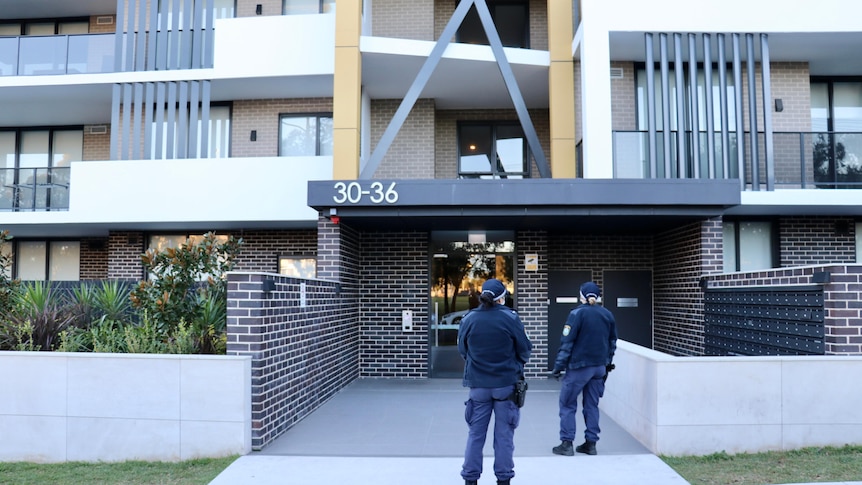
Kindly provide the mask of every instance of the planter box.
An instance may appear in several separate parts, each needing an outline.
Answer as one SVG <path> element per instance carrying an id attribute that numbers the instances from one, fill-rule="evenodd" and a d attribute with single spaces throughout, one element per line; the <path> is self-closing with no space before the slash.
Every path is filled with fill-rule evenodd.
<path id="1" fill-rule="evenodd" d="M 58 462 L 69 461 L 123 461 L 127 460 L 174 461 L 248 453 L 251 449 L 251 357 L 226 356 L 70 353 L 52 352 L 0 352 L 0 461 Z"/>

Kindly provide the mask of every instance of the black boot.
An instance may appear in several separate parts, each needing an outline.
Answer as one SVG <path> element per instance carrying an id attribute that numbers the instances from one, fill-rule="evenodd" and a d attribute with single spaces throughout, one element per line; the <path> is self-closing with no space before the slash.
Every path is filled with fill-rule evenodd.
<path id="1" fill-rule="evenodd" d="M 477 480 L 465 480 L 465 485 L 477 485 Z"/>
<path id="2" fill-rule="evenodd" d="M 498 478 L 497 483 L 497 485 L 510 485 L 510 479 L 500 480 Z"/>
<path id="3" fill-rule="evenodd" d="M 596 442 L 587 440 L 584 443 L 576 447 L 577 452 L 586 454 L 591 455 L 596 455 L 597 453 L 596 446 Z"/>
<path id="4" fill-rule="evenodd" d="M 552 450 L 554 454 L 562 455 L 567 456 L 573 456 L 574 454 L 572 441 L 563 440 L 560 445 L 553 448 Z"/>

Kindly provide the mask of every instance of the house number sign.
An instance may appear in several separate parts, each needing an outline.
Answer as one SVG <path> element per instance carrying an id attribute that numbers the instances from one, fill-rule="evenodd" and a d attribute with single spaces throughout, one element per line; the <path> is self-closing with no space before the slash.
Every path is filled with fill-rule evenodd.
<path id="1" fill-rule="evenodd" d="M 396 189 L 396 182 L 391 182 L 387 188 L 383 183 L 378 181 L 365 185 L 359 182 L 336 182 L 333 187 L 337 193 L 333 196 L 333 201 L 338 204 L 358 204 L 366 200 L 374 204 L 380 204 L 382 203 L 393 204 L 398 201 L 399 195 Z"/>

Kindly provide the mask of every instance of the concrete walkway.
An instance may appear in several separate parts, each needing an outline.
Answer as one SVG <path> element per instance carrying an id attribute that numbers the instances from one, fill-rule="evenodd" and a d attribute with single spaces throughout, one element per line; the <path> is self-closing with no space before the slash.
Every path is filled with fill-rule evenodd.
<path id="1" fill-rule="evenodd" d="M 456 379 L 400 380 L 362 379 L 352 383 L 311 415 L 302 420 L 263 450 L 241 457 L 212 481 L 211 485 L 324 485 L 342 484 L 377 485 L 428 485 L 463 484 L 460 472 L 467 430 L 463 415 L 467 391 Z M 597 455 L 565 457 L 551 454 L 551 448 L 559 443 L 557 408 L 559 382 L 552 380 L 532 380 L 515 439 L 515 484 L 535 485 L 577 483 L 596 485 L 688 485 L 687 481 L 603 414 Z M 485 451 L 484 473 L 478 484 L 494 485 L 492 435 L 490 429 Z M 583 441 L 583 423 L 579 413 L 577 444 Z"/>

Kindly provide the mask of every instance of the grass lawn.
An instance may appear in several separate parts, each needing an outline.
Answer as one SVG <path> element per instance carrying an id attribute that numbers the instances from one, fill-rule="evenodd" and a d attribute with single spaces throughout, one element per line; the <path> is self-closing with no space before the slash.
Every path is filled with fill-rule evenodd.
<path id="1" fill-rule="evenodd" d="M 135 461 L 112 463 L 88 463 L 74 462 L 51 464 L 17 463 L 0 463 L 0 483 L 22 485 L 66 484 L 116 485 L 206 485 L 239 457 L 232 456 L 224 458 L 191 460 L 180 462 L 149 462 Z"/>
<path id="2" fill-rule="evenodd" d="M 808 448 L 793 451 L 730 455 L 722 453 L 698 457 L 660 457 L 692 485 L 752 485 L 819 482 L 862 481 L 862 446 L 846 446 L 841 448 L 828 447 L 822 448 Z"/>

